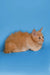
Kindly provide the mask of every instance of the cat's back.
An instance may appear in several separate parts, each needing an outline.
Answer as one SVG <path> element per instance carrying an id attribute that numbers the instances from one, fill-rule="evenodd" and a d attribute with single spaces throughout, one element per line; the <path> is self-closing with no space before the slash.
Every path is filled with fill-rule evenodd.
<path id="1" fill-rule="evenodd" d="M 15 32 L 13 35 L 14 38 L 19 38 L 17 39 L 24 38 L 25 38 L 29 36 L 29 33 L 28 32 L 24 32 L 18 31 L 20 32 Z"/>
<path id="2" fill-rule="evenodd" d="M 20 31 L 19 32 L 15 32 L 15 33 L 10 35 L 7 39 L 6 42 L 12 41 L 16 41 L 21 40 L 19 41 L 24 40 L 28 37 L 29 37 L 29 33 L 25 32 L 24 33 Z"/>

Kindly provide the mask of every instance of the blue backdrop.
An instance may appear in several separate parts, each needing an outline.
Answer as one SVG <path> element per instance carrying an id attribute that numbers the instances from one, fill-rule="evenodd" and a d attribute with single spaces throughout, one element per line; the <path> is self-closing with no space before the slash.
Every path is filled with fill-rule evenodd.
<path id="1" fill-rule="evenodd" d="M 0 52 L 1 50 L 0 55 L 0 75 L 50 75 L 50 0 L 0 0 Z M 10 35 L 10 34 L 20 30 L 23 32 L 30 32 L 28 33 L 33 32 L 31 31 L 35 28 L 37 30 L 38 30 L 42 27 L 43 27 L 43 31 L 42 32 L 44 36 L 45 39 L 42 49 L 36 52 L 30 51 L 29 51 L 18 53 L 4 54 L 3 52 L 6 38 Z"/>

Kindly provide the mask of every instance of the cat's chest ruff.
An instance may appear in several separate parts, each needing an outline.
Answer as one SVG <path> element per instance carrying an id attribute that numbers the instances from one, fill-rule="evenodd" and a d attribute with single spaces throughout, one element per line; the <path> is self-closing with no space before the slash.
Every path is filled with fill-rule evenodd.
<path id="1" fill-rule="evenodd" d="M 33 48 L 35 51 L 41 49 L 42 45 L 34 45 L 34 48 Z"/>

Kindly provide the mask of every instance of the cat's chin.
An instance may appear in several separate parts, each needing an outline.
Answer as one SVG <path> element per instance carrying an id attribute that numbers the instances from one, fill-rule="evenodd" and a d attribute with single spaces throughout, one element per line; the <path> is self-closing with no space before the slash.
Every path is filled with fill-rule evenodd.
<path id="1" fill-rule="evenodd" d="M 39 45 L 42 45 L 44 43 L 42 42 L 38 42 Z"/>

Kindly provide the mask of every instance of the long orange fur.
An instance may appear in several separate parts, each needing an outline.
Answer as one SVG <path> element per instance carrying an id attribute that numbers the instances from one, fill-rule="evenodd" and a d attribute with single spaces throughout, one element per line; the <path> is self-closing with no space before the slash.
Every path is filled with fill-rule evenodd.
<path id="1" fill-rule="evenodd" d="M 29 50 L 29 49 L 33 51 L 38 51 L 42 46 L 44 40 L 43 35 L 41 32 L 42 31 L 42 27 L 39 31 L 36 31 L 35 29 L 31 32 L 33 33 L 28 34 L 30 33 L 24 32 L 24 33 L 20 31 L 19 32 L 15 32 L 15 33 L 10 35 L 7 39 L 5 43 L 5 48 L 4 52 L 7 53 L 17 52 L 21 52 Z"/>

